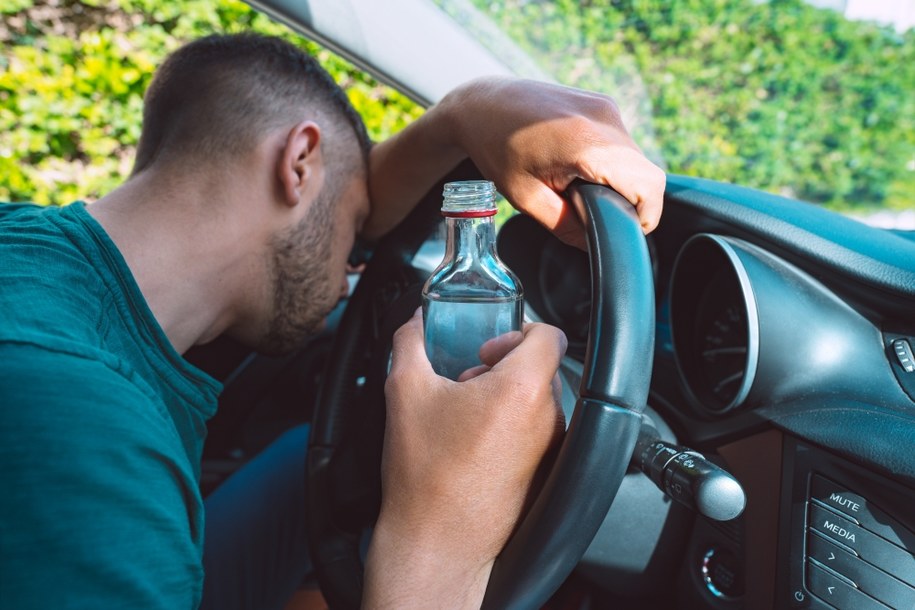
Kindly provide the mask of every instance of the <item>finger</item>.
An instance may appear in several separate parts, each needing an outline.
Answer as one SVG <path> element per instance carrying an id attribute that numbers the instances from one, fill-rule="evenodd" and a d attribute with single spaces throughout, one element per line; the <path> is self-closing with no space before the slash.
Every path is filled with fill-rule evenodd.
<path id="1" fill-rule="evenodd" d="M 492 367 L 493 371 L 510 371 L 510 375 L 519 379 L 529 379 L 532 384 L 542 379 L 550 383 L 558 368 L 567 346 L 567 340 L 565 334 L 559 329 L 551 325 L 539 323 L 530 323 L 523 326 L 523 338 L 520 344 Z"/>
<path id="2" fill-rule="evenodd" d="M 519 331 L 510 331 L 486 341 L 481 347 L 479 351 L 479 356 L 482 364 L 466 370 L 458 377 L 458 381 L 465 381 L 479 376 L 486 372 L 512 350 L 520 344 L 523 339 L 523 333 Z"/>
<path id="3" fill-rule="evenodd" d="M 666 176 L 663 170 L 644 157 L 637 149 L 624 146 L 615 147 L 596 147 L 588 152 L 584 160 L 579 163 L 580 177 L 591 182 L 610 186 L 635 206 L 639 221 L 645 234 L 657 227 L 663 208 L 663 195 L 666 183 Z M 616 168 L 626 168 L 621 171 Z"/>
<path id="4" fill-rule="evenodd" d="M 551 388 L 554 400 L 557 404 L 559 406 L 559 410 L 562 411 L 562 382 L 560 377 L 558 371 L 557 371 L 552 380 L 551 384 Z"/>
<path id="5" fill-rule="evenodd" d="M 666 174 L 659 168 L 654 182 L 644 184 L 645 193 L 636 207 L 645 233 L 649 233 L 657 227 L 660 221 L 663 209 L 664 193 L 666 186 Z"/>
<path id="6" fill-rule="evenodd" d="M 479 356 L 483 364 L 473 367 L 462 373 L 459 377 L 458 381 L 464 381 L 478 376 L 488 371 L 521 343 L 524 336 L 521 331 L 510 331 L 486 341 L 480 348 Z"/>
<path id="7" fill-rule="evenodd" d="M 458 377 L 458 381 L 465 381 L 477 377 L 490 370 L 493 365 L 494 365 L 520 344 L 523 339 L 523 333 L 519 331 L 510 331 L 486 341 L 481 347 L 479 351 L 479 356 L 483 364 L 470 368 L 465 371 Z"/>
<path id="8" fill-rule="evenodd" d="M 516 208 L 535 219 L 563 242 L 583 250 L 587 248 L 584 226 L 573 206 L 549 186 L 532 176 L 528 176 L 513 181 L 511 185 L 506 185 L 504 192 L 500 190 Z"/>
<path id="9" fill-rule="evenodd" d="M 457 381 L 461 382 L 469 380 L 479 376 L 491 370 L 491 367 L 486 365 L 479 365 L 466 370 L 460 374 Z"/>
<path id="10" fill-rule="evenodd" d="M 479 355 L 481 362 L 489 367 L 494 365 L 512 350 L 520 344 L 523 338 L 522 332 L 518 331 L 512 331 L 498 336 L 487 341 L 482 345 L 479 351 Z"/>

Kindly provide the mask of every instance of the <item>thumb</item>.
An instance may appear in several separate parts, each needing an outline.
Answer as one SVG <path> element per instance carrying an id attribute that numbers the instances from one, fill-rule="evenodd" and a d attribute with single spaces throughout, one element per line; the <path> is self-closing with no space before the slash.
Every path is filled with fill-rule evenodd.
<path id="1" fill-rule="evenodd" d="M 479 354 L 481 362 L 488 367 L 492 367 L 520 344 L 523 337 L 522 332 L 518 331 L 510 331 L 486 341 L 479 350 Z"/>
<path id="2" fill-rule="evenodd" d="M 513 375 L 520 379 L 524 379 L 524 384 L 532 384 L 541 378 L 551 381 L 567 348 L 567 339 L 563 331 L 551 325 L 540 323 L 526 323 L 522 331 L 523 337 L 521 342 L 492 367 L 493 372 L 509 369 L 513 371 Z"/>

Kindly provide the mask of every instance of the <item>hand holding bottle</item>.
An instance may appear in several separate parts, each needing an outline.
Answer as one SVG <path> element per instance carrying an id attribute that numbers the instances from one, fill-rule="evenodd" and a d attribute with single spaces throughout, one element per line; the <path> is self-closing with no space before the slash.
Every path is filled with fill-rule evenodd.
<path id="1" fill-rule="evenodd" d="M 564 429 L 556 373 L 567 343 L 561 331 L 545 324 L 527 324 L 522 332 L 505 335 L 483 346 L 483 367 L 467 374 L 465 381 L 455 382 L 435 374 L 425 354 L 421 317 L 417 314 L 395 334 L 391 370 L 385 389 L 388 411 L 382 467 L 383 504 L 369 553 L 365 603 L 373 607 L 430 607 L 440 605 L 442 599 L 454 600 L 453 607 L 479 607 L 493 562 L 519 519 L 530 489 L 532 478 L 545 453 L 559 440 Z M 395 599 L 377 599 L 379 590 L 399 596 Z M 390 586 L 390 579 L 396 579 L 401 586 Z"/>

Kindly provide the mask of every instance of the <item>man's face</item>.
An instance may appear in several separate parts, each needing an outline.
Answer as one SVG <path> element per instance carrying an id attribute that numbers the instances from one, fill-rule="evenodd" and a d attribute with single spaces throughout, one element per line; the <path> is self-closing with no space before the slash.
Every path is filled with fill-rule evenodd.
<path id="1" fill-rule="evenodd" d="M 347 296 L 346 263 L 356 235 L 368 213 L 368 195 L 364 174 L 358 171 L 349 173 L 340 184 L 325 184 L 304 218 L 295 226 L 274 238 L 273 253 L 274 316 L 270 324 L 267 336 L 258 351 L 268 354 L 282 354 L 291 352 L 300 346 L 306 337 L 319 331 L 325 322 L 326 317 L 341 299 Z"/>

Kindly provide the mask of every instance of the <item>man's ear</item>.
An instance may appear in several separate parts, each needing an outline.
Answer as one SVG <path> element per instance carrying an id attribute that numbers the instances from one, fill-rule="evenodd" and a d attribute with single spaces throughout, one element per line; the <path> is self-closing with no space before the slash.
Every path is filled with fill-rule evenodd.
<path id="1" fill-rule="evenodd" d="M 278 162 L 277 171 L 285 204 L 291 207 L 297 205 L 310 181 L 315 178 L 315 172 L 320 162 L 319 148 L 321 137 L 320 127 L 312 121 L 304 121 L 295 125 L 288 133 L 282 153 Z"/>

